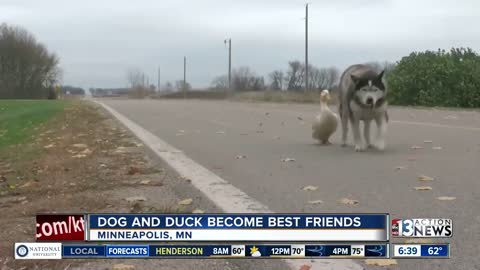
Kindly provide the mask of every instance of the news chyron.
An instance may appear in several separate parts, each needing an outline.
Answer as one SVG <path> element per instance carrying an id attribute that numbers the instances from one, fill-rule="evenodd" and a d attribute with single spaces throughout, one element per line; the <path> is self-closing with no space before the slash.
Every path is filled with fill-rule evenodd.
<path id="1" fill-rule="evenodd" d="M 413 219 L 391 219 L 391 233 L 392 237 L 407 237 L 412 238 L 416 237 L 421 238 L 441 238 L 452 237 L 453 231 L 453 225 L 451 219 L 439 218 L 435 219 L 431 218 L 417 218 Z"/>

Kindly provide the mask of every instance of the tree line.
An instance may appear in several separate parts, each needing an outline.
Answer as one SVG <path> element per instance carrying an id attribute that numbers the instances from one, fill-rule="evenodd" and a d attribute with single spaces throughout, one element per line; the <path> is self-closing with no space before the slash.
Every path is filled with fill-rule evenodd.
<path id="1" fill-rule="evenodd" d="M 283 90 L 300 91 L 305 89 L 305 79 L 306 69 L 305 64 L 297 60 L 289 61 L 287 71 L 279 70 L 275 70 L 268 74 L 268 82 L 265 82 L 264 76 L 259 76 L 248 67 L 240 67 L 232 70 L 231 81 L 231 86 L 234 91 L 253 91 L 272 90 L 276 91 Z M 309 90 L 331 89 L 337 84 L 339 76 L 339 71 L 336 67 L 320 68 L 309 64 L 308 76 L 309 78 Z M 211 83 L 211 88 L 216 89 L 228 89 L 228 75 L 222 75 L 213 79 Z"/>
<path id="2" fill-rule="evenodd" d="M 59 66 L 59 58 L 56 54 L 49 52 L 43 44 L 37 41 L 33 35 L 23 28 L 18 26 L 14 26 L 4 23 L 0 25 L 0 98 L 10 99 L 17 98 L 27 99 L 47 98 L 52 99 L 56 98 L 57 93 L 54 88 L 61 78 L 62 72 Z"/>

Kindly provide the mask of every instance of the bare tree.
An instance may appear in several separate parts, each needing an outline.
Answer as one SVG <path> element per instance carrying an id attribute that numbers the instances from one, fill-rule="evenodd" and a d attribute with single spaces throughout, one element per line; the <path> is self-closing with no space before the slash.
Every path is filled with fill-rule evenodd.
<path id="1" fill-rule="evenodd" d="M 228 76 L 226 75 L 222 75 L 214 78 L 211 84 L 211 86 L 215 89 L 219 90 L 223 90 L 228 88 Z"/>
<path id="2" fill-rule="evenodd" d="M 284 80 L 285 80 L 283 71 L 279 70 L 275 70 L 269 74 L 270 82 L 271 80 L 270 89 L 275 90 L 283 90 L 284 86 Z"/>
<path id="3" fill-rule="evenodd" d="M 178 91 L 183 91 L 183 90 L 187 91 L 191 90 L 191 86 L 187 81 L 184 86 L 184 81 L 182 80 L 177 80 L 175 83 L 175 89 Z M 185 86 L 185 90 L 184 88 Z"/>
<path id="4" fill-rule="evenodd" d="M 136 68 L 130 68 L 127 72 L 127 80 L 131 88 L 140 87 L 138 86 L 143 86 L 144 75 L 142 71 L 140 69 Z"/>
<path id="5" fill-rule="evenodd" d="M 291 61 L 289 62 L 289 66 L 285 80 L 287 83 L 287 89 L 290 90 L 301 90 L 303 86 L 304 82 L 304 73 L 305 71 L 303 65 L 300 61 L 296 60 L 295 61 Z"/>
<path id="6" fill-rule="evenodd" d="M 56 93 L 53 88 L 61 80 L 62 70 L 58 67 L 59 59 L 55 54 L 49 52 L 43 44 L 37 42 L 34 36 L 24 29 L 17 26 L 10 26 L 4 23 L 0 25 L 0 98 L 56 98 Z"/>
<path id="7" fill-rule="evenodd" d="M 239 91 L 259 91 L 265 89 L 264 81 L 264 77 L 259 77 L 247 67 L 242 67 L 233 70 L 232 75 L 232 81 L 233 89 Z"/>

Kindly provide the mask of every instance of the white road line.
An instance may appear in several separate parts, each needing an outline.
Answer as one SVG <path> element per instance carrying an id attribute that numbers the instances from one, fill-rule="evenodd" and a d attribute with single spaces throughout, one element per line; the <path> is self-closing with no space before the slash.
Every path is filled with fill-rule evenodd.
<path id="1" fill-rule="evenodd" d="M 443 124 L 439 124 L 427 122 L 417 122 L 407 121 L 393 120 L 389 122 L 400 124 L 417 125 L 422 126 L 437 127 L 441 128 L 458 129 L 473 131 L 480 131 L 480 128 L 475 127 L 457 126 L 447 125 Z"/>
<path id="2" fill-rule="evenodd" d="M 182 152 L 165 142 L 155 135 L 130 120 L 109 106 L 99 101 L 94 101 L 101 105 L 134 133 L 146 145 L 152 149 L 162 160 L 166 162 L 181 176 L 190 179 L 192 184 L 224 212 L 229 213 L 274 213 L 269 208 L 258 201 L 250 197 L 242 191 L 191 159 Z M 311 265 L 311 270 L 363 270 L 363 267 L 351 260 L 347 259 L 337 260 L 327 259 L 317 260 L 295 259 L 285 259 L 285 262 L 289 265 L 291 269 L 298 270 L 304 265 Z"/>

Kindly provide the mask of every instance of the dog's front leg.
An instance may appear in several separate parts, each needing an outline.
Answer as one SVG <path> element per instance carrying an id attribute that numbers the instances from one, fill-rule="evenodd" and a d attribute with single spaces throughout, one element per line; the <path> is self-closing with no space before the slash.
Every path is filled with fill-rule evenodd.
<path id="1" fill-rule="evenodd" d="M 387 123 L 386 114 L 383 113 L 378 115 L 375 119 L 377 127 L 377 137 L 376 148 L 383 151 L 385 149 L 386 145 L 386 140 L 385 142 L 387 130 Z"/>
<path id="2" fill-rule="evenodd" d="M 355 147 L 355 151 L 359 152 L 365 150 L 365 147 L 362 142 L 360 132 L 360 122 L 358 118 L 356 117 L 354 117 L 351 119 L 352 123 L 352 130 L 354 138 Z"/>
<path id="3" fill-rule="evenodd" d="M 370 128 L 371 120 L 364 120 L 364 136 L 367 149 L 372 147 L 370 137 Z"/>

